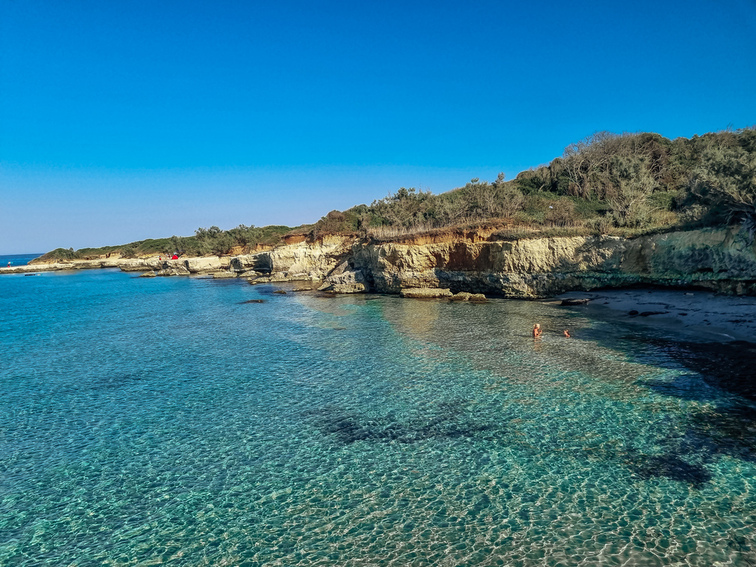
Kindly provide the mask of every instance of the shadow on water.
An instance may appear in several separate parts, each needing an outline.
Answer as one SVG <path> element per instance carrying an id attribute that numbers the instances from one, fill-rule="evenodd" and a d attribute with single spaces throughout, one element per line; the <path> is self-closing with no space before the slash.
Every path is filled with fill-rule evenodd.
<path id="1" fill-rule="evenodd" d="M 718 407 L 713 411 L 700 411 L 690 414 L 689 422 L 692 430 L 706 442 L 710 453 L 726 455 L 746 461 L 756 462 L 756 409 L 744 405 L 740 405 L 729 408 Z"/>
<path id="2" fill-rule="evenodd" d="M 728 457 L 748 462 L 756 462 L 756 409 L 745 405 L 727 406 L 706 406 L 702 409 L 693 409 L 686 416 L 684 426 L 674 433 L 659 437 L 656 442 L 660 453 L 648 454 L 633 448 L 626 451 L 621 460 L 630 470 L 641 478 L 664 477 L 689 484 L 695 488 L 700 488 L 713 477 L 706 466 L 717 461 L 721 457 Z"/>
<path id="3" fill-rule="evenodd" d="M 741 341 L 726 343 L 705 343 L 683 342 L 659 338 L 650 338 L 636 339 L 654 348 L 670 359 L 688 369 L 701 375 L 707 385 L 756 402 L 756 371 L 754 367 L 756 360 L 756 343 Z M 674 391 L 670 390 L 670 395 L 677 395 Z M 686 391 L 687 387 L 680 391 Z"/>
<path id="4" fill-rule="evenodd" d="M 665 451 L 660 455 L 637 455 L 628 457 L 627 464 L 640 477 L 662 476 L 688 482 L 696 488 L 711 479 L 704 466 L 721 455 L 756 463 L 756 409 L 752 402 L 756 400 L 756 384 L 754 366 L 756 359 L 756 344 L 742 341 L 727 343 L 700 343 L 677 341 L 656 337 L 637 338 L 632 339 L 645 345 L 638 352 L 653 350 L 655 364 L 663 367 L 688 369 L 691 373 L 677 375 L 671 380 L 646 380 L 638 383 L 659 394 L 700 403 L 691 407 L 686 417 L 686 428 L 680 435 L 661 440 Z"/>
<path id="5" fill-rule="evenodd" d="M 676 376 L 670 380 L 661 380 L 649 379 L 637 381 L 637 384 L 653 391 L 659 394 L 686 400 L 691 401 L 705 402 L 717 397 L 718 393 L 705 383 L 698 374 L 685 374 Z"/>

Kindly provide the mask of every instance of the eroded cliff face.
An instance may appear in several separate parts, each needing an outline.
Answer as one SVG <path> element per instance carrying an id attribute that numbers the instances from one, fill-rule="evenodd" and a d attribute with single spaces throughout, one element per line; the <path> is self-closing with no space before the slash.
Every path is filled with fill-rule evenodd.
<path id="1" fill-rule="evenodd" d="M 325 236 L 315 242 L 300 241 L 279 246 L 271 250 L 232 258 L 231 263 L 232 268 L 238 271 L 252 270 L 262 275 L 256 280 L 277 282 L 284 281 L 322 281 L 329 277 L 335 278 L 348 267 L 345 263 L 356 240 L 350 236 Z"/>
<path id="2" fill-rule="evenodd" d="M 378 243 L 342 237 L 331 237 L 317 243 L 300 243 L 253 255 L 257 263 L 269 263 L 272 281 L 299 280 L 324 280 L 323 289 L 342 293 L 366 291 L 397 293 L 406 288 L 445 288 L 455 292 L 463 291 L 521 298 L 545 297 L 571 290 L 588 290 L 600 287 L 619 287 L 634 284 L 647 284 L 682 287 L 697 286 L 727 293 L 756 294 L 756 245 L 747 242 L 736 229 L 726 230 L 702 230 L 671 233 L 628 239 L 608 236 L 533 238 L 515 241 L 483 240 L 479 236 L 459 235 L 417 243 Z"/>
<path id="3" fill-rule="evenodd" d="M 178 275 L 211 274 L 215 277 L 250 277 L 259 282 L 316 281 L 322 290 L 343 293 L 371 292 L 398 294 L 403 290 L 439 288 L 456 293 L 466 292 L 517 298 L 547 297 L 568 291 L 644 284 L 677 287 L 701 287 L 729 294 L 756 295 L 756 243 L 747 240 L 741 231 L 734 229 L 702 230 L 669 233 L 628 239 L 607 236 L 532 238 L 509 241 L 497 239 L 494 232 L 482 230 L 418 236 L 403 242 L 376 242 L 348 236 L 326 236 L 313 243 L 299 238 L 270 250 L 232 257 L 191 258 L 178 260 L 142 259 L 104 259 L 57 264 L 0 268 L 0 274 L 50 270 L 117 267 L 125 271 L 137 271 L 149 275 Z"/>

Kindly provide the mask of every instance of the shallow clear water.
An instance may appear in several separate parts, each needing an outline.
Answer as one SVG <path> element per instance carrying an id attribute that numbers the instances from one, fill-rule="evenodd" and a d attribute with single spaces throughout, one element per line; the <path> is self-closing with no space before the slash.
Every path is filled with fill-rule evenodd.
<path id="1" fill-rule="evenodd" d="M 324 298 L 306 293 L 273 294 L 274 288 L 236 281 L 181 278 L 140 279 L 115 271 L 0 276 L 0 309 L 3 362 L 0 383 L 0 565 L 518 565 L 756 565 L 756 413 L 753 403 L 707 385 L 702 376 L 684 367 L 638 329 L 585 318 L 578 312 L 540 303 L 497 300 L 478 305 L 369 296 Z M 548 332 L 536 343 L 528 333 L 537 320 Z M 563 327 L 572 330 L 572 340 L 559 335 Z"/>

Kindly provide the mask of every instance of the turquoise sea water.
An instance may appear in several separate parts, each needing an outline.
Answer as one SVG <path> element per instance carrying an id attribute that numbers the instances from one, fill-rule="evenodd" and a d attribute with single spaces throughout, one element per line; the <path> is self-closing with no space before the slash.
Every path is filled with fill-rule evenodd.
<path id="1" fill-rule="evenodd" d="M 753 402 L 709 385 L 704 376 L 682 365 L 663 335 L 583 316 L 580 312 L 535 302 L 497 300 L 477 305 L 371 296 L 320 297 L 309 293 L 274 294 L 274 287 L 237 281 L 181 278 L 140 279 L 114 270 L 0 276 L 2 367 L 0 374 L 0 565 L 412 565 L 755 565 L 756 557 L 756 413 Z M 536 320 L 548 331 L 537 343 L 528 334 Z"/>

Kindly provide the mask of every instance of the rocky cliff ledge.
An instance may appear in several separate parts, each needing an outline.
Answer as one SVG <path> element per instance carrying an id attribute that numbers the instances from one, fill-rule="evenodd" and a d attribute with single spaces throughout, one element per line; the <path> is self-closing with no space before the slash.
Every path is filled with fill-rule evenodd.
<path id="1" fill-rule="evenodd" d="M 74 262 L 63 264 L 0 268 L 0 272 L 13 273 L 45 270 L 118 267 L 125 271 L 142 272 L 146 275 L 178 275 L 211 274 L 215 277 L 247 277 L 254 282 L 316 281 L 321 290 L 337 293 L 371 292 L 397 294 L 407 289 L 438 288 L 456 293 L 466 292 L 515 298 L 535 298 L 552 296 L 568 291 L 641 284 L 674 287 L 698 287 L 729 294 L 756 295 L 756 245 L 735 228 L 718 230 L 697 230 L 645 236 L 630 239 L 607 236 L 584 236 L 501 240 L 493 233 L 469 231 L 411 238 L 402 242 L 379 242 L 347 236 L 326 236 L 314 242 L 297 242 L 281 245 L 271 250 L 232 257 L 193 258 L 163 261 L 153 258 L 133 260 L 109 259 Z"/>
<path id="2" fill-rule="evenodd" d="M 224 257 L 214 257 L 184 258 L 176 260 L 162 260 L 156 256 L 144 258 L 122 258 L 118 257 L 81 260 L 72 260 L 64 262 L 42 263 L 31 263 L 27 265 L 0 268 L 0 273 L 11 274 L 90 269 L 117 268 L 126 272 L 147 272 L 157 275 L 176 275 L 207 274 L 229 270 L 232 258 Z"/>
<path id="3" fill-rule="evenodd" d="M 333 236 L 318 243 L 301 243 L 251 255 L 253 260 L 238 264 L 241 269 L 263 266 L 271 274 L 262 281 L 324 280 L 321 289 L 338 293 L 369 291 L 381 293 L 398 293 L 407 288 L 446 288 L 456 293 L 462 291 L 517 298 L 547 297 L 567 291 L 640 284 L 679 287 L 700 287 L 730 294 L 756 295 L 756 244 L 747 242 L 737 229 L 723 230 L 699 230 L 652 235 L 629 239 L 606 236 L 536 238 L 507 241 L 490 236 L 485 241 L 477 234 L 457 234 L 405 243 L 374 242 Z"/>

